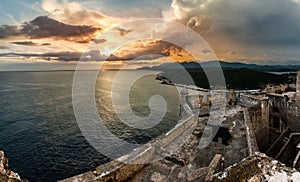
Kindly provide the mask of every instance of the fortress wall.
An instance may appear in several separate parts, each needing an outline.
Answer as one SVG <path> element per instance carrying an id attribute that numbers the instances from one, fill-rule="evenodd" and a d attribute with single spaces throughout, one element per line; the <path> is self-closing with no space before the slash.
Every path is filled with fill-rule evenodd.
<path id="1" fill-rule="evenodd" d="M 300 100 L 297 100 L 291 103 L 287 104 L 288 105 L 286 115 L 287 115 L 286 117 L 288 122 L 288 126 L 289 125 L 292 130 L 293 128 L 296 132 L 300 131 L 300 126 L 299 122 L 300 118 Z"/>
<path id="2" fill-rule="evenodd" d="M 249 119 L 252 130 L 255 136 L 258 147 L 260 150 L 261 151 L 265 151 L 268 149 L 269 145 L 269 135 L 270 137 L 269 128 L 269 110 L 267 101 L 261 101 L 261 104 L 254 106 L 249 107 L 247 108 L 249 115 Z"/>
<path id="3" fill-rule="evenodd" d="M 276 120 L 275 119 L 279 120 L 289 127 L 292 131 L 292 132 L 296 132 L 300 131 L 300 121 L 299 123 L 300 117 L 300 100 L 297 100 L 287 101 L 285 97 L 281 95 L 275 94 L 269 94 L 270 108 L 270 113 L 271 119 L 270 121 L 272 125 L 272 122 Z"/>
<path id="4" fill-rule="evenodd" d="M 194 115 L 192 115 L 185 120 L 176 125 L 174 128 L 167 133 L 165 134 L 163 138 L 157 141 L 160 145 L 160 146 L 165 147 L 167 146 L 174 140 L 178 137 L 194 123 L 196 123 L 195 120 Z"/>
<path id="5" fill-rule="evenodd" d="M 251 120 L 251 116 L 249 111 L 248 108 L 244 108 L 244 121 L 246 133 L 247 144 L 248 146 L 248 151 L 250 156 L 255 154 L 255 152 L 259 151 L 258 145 L 257 143 L 255 134 L 254 134 L 252 125 Z"/>
<path id="6" fill-rule="evenodd" d="M 298 151 L 297 147 L 294 146 L 297 146 L 299 144 L 300 140 L 300 133 L 294 133 L 292 134 L 291 134 L 288 141 L 285 146 L 280 150 L 282 150 L 278 157 L 278 160 L 288 165 L 288 166 L 292 166 L 292 163 L 294 161 L 290 159 L 295 159 L 296 155 L 297 155 Z"/>
<path id="7" fill-rule="evenodd" d="M 269 145 L 270 134 L 269 125 L 269 115 L 270 115 L 268 98 L 260 96 L 261 95 L 254 95 L 242 94 L 239 101 L 240 104 L 246 106 L 244 113 L 246 130 L 248 126 L 252 131 L 256 141 L 258 147 L 260 151 L 265 151 L 268 149 Z M 252 136 L 248 136 L 251 138 L 251 142 L 253 142 L 252 140 Z"/>
<path id="8" fill-rule="evenodd" d="M 97 167 L 94 171 L 90 171 L 67 179 L 61 181 L 64 182 L 70 182 L 93 181 L 99 181 L 104 182 L 111 181 L 122 181 L 127 179 L 147 165 L 147 161 L 149 161 L 154 157 L 157 151 L 157 147 L 161 147 L 168 148 L 168 150 L 177 149 L 178 145 L 176 142 L 180 141 L 183 142 L 188 139 L 186 133 L 191 133 L 195 128 L 197 123 L 194 115 L 191 111 L 184 111 L 187 113 L 191 113 L 191 115 L 184 120 L 180 120 L 178 124 L 171 130 L 167 133 L 160 139 L 150 144 L 147 144 L 125 156 L 123 156 L 116 161 L 112 161 L 103 165 Z M 117 161 L 124 161 L 125 158 L 125 161 L 131 161 L 128 163 L 122 163 Z M 190 109 L 187 105 L 184 109 Z"/>
<path id="9" fill-rule="evenodd" d="M 249 106 L 258 105 L 260 101 L 259 100 L 258 98 L 254 97 L 253 96 L 253 95 L 244 94 L 244 93 L 240 95 L 239 104 L 242 105 Z"/>

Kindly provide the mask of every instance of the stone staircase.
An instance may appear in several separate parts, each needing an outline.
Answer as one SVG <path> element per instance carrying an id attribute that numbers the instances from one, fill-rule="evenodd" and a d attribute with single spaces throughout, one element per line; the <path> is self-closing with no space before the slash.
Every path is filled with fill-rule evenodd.
<path id="1" fill-rule="evenodd" d="M 278 155 L 282 149 L 287 143 L 288 141 L 289 143 L 289 137 L 291 133 L 291 131 L 289 130 L 285 130 L 278 138 L 273 144 L 266 152 L 267 155 L 273 158 L 277 159 L 278 157 Z"/>

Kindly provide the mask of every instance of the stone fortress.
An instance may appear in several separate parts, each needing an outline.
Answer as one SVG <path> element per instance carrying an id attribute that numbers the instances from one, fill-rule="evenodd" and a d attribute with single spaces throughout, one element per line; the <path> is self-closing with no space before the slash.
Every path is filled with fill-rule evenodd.
<path id="1" fill-rule="evenodd" d="M 181 119 L 173 129 L 160 138 L 139 148 L 127 155 L 103 165 L 99 166 L 88 172 L 61 181 L 64 182 L 98 181 L 220 181 L 300 181 L 300 138 L 300 71 L 298 71 L 296 85 L 287 85 L 266 90 L 218 91 L 224 95 L 222 102 L 226 102 L 226 111 L 223 115 L 214 116 L 222 121 L 221 127 L 207 123 L 211 114 L 212 92 L 208 90 L 193 88 L 183 87 L 181 91 Z M 200 138 L 211 137 L 204 135 L 204 129 L 212 132 L 217 132 L 212 141 L 204 148 L 199 147 Z M 149 163 L 158 155 L 161 160 Z"/>
<path id="2" fill-rule="evenodd" d="M 181 110 L 180 119 L 175 127 L 157 139 L 138 148 L 127 155 L 123 156 L 118 159 L 97 167 L 85 173 L 62 180 L 62 182 L 75 182 L 98 181 L 104 182 L 121 181 L 145 182 L 152 181 L 156 182 L 175 181 L 229 181 L 300 181 L 300 137 L 300 70 L 298 72 L 296 85 L 286 85 L 266 90 L 253 90 L 235 91 L 222 90 L 216 91 L 224 97 L 218 102 L 223 102 L 227 105 L 225 111 L 222 115 L 212 112 L 213 92 L 208 90 L 192 87 L 181 86 Z M 214 119 L 221 121 L 221 126 L 217 126 L 208 122 L 212 114 Z M 208 138 L 208 145 L 203 148 L 199 147 L 200 140 Z M 217 133 L 210 142 L 212 133 Z M 13 181 L 20 181 L 20 177 L 16 177 Z"/>
<path id="3" fill-rule="evenodd" d="M 252 94 L 241 95 L 239 99 L 242 105 L 244 105 L 248 108 L 252 127 L 259 150 L 260 151 L 273 158 L 280 161 L 288 166 L 293 167 L 300 171 L 300 115 L 299 111 L 300 107 L 300 71 L 298 71 L 297 78 L 296 88 L 292 88 L 292 86 L 288 85 L 265 92 L 259 92 L 254 95 Z"/>

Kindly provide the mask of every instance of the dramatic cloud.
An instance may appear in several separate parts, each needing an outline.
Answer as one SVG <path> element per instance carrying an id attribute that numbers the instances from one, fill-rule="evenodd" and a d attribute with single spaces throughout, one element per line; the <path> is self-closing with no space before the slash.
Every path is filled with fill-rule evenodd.
<path id="1" fill-rule="evenodd" d="M 143 41 L 139 41 L 131 43 L 122 47 L 115 52 L 110 55 L 104 55 L 98 50 L 92 50 L 85 52 L 72 52 L 68 51 L 58 52 L 50 52 L 39 54 L 33 53 L 35 54 L 29 53 L 6 53 L 0 54 L 0 56 L 6 56 L 29 57 L 27 58 L 34 57 L 40 58 L 46 60 L 66 61 L 64 62 L 73 61 L 79 61 L 77 60 L 86 61 L 120 61 L 143 60 L 153 60 L 162 57 L 170 57 L 175 59 L 179 59 L 179 62 L 183 57 L 187 58 L 188 54 L 180 48 L 172 44 L 163 41 L 155 40 L 145 40 Z M 33 42 L 27 41 L 29 42 L 23 41 L 25 42 L 13 42 L 14 44 L 27 45 L 38 45 Z"/>
<path id="2" fill-rule="evenodd" d="M 300 59 L 299 47 L 300 43 L 300 0 L 188 0 L 173 0 L 159 1 L 134 0 L 128 1 L 119 0 L 113 1 L 109 0 L 95 1 L 55 0 L 42 0 L 35 4 L 36 14 L 27 15 L 22 18 L 12 17 L 19 21 L 12 21 L 10 25 L 0 25 L 0 39 L 3 43 L 0 47 L 2 53 L 18 52 L 13 56 L 40 57 L 46 60 L 73 61 L 81 58 L 85 61 L 94 60 L 101 60 L 112 51 L 122 42 L 123 46 L 128 39 L 129 44 L 122 47 L 110 55 L 109 60 L 127 62 L 133 59 L 148 59 L 152 61 L 158 58 L 166 57 L 182 61 L 187 61 L 192 57 L 183 50 L 194 51 L 201 60 L 211 59 L 212 55 L 216 54 L 217 58 L 228 61 L 267 61 L 282 60 L 295 61 Z M 206 46 L 200 47 L 197 40 L 192 36 L 187 35 L 168 24 L 160 24 L 146 23 L 142 25 L 126 26 L 126 23 L 141 18 L 149 18 L 152 17 L 163 18 L 184 24 L 194 30 L 208 43 L 212 50 Z M 88 43 L 94 43 L 93 49 L 98 49 L 102 52 L 95 50 L 86 53 L 81 53 L 86 50 Z M 182 48 L 163 41 L 175 40 Z M 150 39 L 133 42 L 129 40 L 139 40 L 142 36 Z M 160 37 L 160 40 L 149 40 L 153 37 Z M 119 28 L 110 29 L 121 23 Z M 102 32 L 110 32 L 110 34 L 102 34 Z M 11 26 L 13 24 L 19 26 Z"/>
<path id="3" fill-rule="evenodd" d="M 13 36 L 17 36 L 22 34 L 21 30 L 19 30 L 17 26 L 1 25 L 0 28 L 0 38 L 7 38 Z"/>
<path id="4" fill-rule="evenodd" d="M 92 35 L 98 31 L 102 29 L 98 28 L 95 28 L 91 26 L 78 26 L 68 25 L 55 20 L 50 18 L 46 16 L 40 16 L 28 23 L 25 23 L 22 27 L 22 32 L 29 36 L 31 37 L 29 38 L 40 38 L 55 37 L 59 38 L 70 39 L 72 40 L 72 38 L 77 37 L 85 38 L 90 40 Z"/>
<path id="5" fill-rule="evenodd" d="M 171 12 L 165 13 L 167 15 L 173 14 L 177 20 L 193 28 L 199 32 L 209 31 L 212 33 L 228 36 L 237 41 L 248 42 L 254 44 L 272 45 L 299 44 L 300 42 L 300 30 L 299 26 L 300 22 L 300 5 L 294 1 L 290 0 L 254 0 L 250 1 L 246 0 L 242 0 L 238 1 L 234 0 L 195 0 L 191 1 L 181 0 L 173 0 L 171 7 Z"/>
<path id="6" fill-rule="evenodd" d="M 111 55 L 110 59 L 119 60 L 124 60 L 143 59 L 150 59 L 150 60 L 165 56 L 169 57 L 180 58 L 184 56 L 182 55 L 189 56 L 186 52 L 179 47 L 170 43 L 159 40 L 140 40 L 142 41 L 137 41 L 130 44 L 128 44 L 122 47 L 118 50 L 112 55 Z M 187 58 L 189 57 L 184 57 Z"/>
<path id="7" fill-rule="evenodd" d="M 47 0 L 43 0 L 41 4 L 42 9 L 47 12 L 50 17 L 51 17 L 67 24 L 76 25 L 85 25 L 101 27 L 108 27 L 112 25 L 117 21 L 118 23 L 118 20 L 112 17 L 107 16 L 98 10 L 99 11 L 94 11 L 90 9 L 84 7 L 82 3 L 73 1 L 67 1 Z M 96 4 L 94 8 L 95 9 L 100 4 Z"/>
<path id="8" fill-rule="evenodd" d="M 19 45 L 32 46 L 38 46 L 38 44 L 31 41 L 23 41 L 19 42 L 11 42 L 11 43 Z"/>
<path id="9" fill-rule="evenodd" d="M 19 28 L 16 26 L 1 25 L 0 30 L 0 38 L 7 38 L 17 36 L 21 36 L 29 37 L 30 39 L 53 38 L 65 40 L 72 41 L 79 43 L 89 43 L 94 38 L 96 33 L 102 29 L 89 26 L 77 26 L 65 24 L 61 22 L 57 21 L 46 16 L 40 16 L 29 22 L 26 22 Z M 25 45 L 26 43 L 19 43 L 13 42 L 16 44 L 21 44 Z"/>

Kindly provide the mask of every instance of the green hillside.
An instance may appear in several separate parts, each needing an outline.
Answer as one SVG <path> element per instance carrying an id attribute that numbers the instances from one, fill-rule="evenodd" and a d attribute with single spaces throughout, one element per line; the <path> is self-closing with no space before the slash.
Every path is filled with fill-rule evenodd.
<path id="1" fill-rule="evenodd" d="M 262 86 L 269 83 L 274 84 L 279 84 L 294 83 L 295 81 L 295 74 L 288 74 L 278 75 L 266 72 L 248 69 L 246 68 L 223 68 L 223 72 L 225 77 L 226 83 L 228 89 L 258 89 L 262 88 Z M 209 88 L 209 84 L 206 76 L 202 68 L 189 68 L 191 69 L 186 69 L 189 73 L 198 87 L 205 88 Z M 166 71 L 162 74 L 168 78 L 174 74 L 178 74 L 178 71 L 174 70 L 170 70 Z M 178 81 L 184 84 L 186 83 L 180 81 Z"/>

